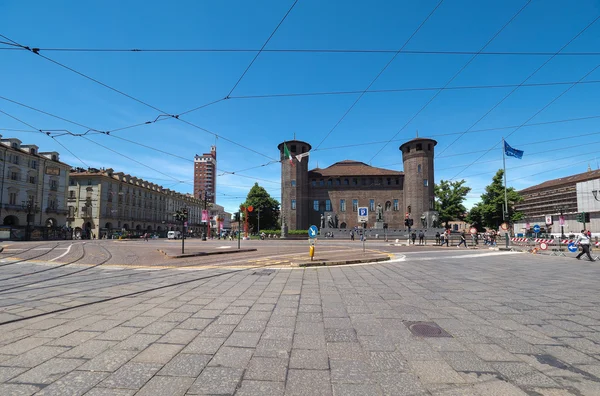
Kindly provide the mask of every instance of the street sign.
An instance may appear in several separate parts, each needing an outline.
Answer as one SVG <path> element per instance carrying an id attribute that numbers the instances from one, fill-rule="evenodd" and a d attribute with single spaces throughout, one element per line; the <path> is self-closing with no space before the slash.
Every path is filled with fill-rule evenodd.
<path id="1" fill-rule="evenodd" d="M 533 230 L 535 234 L 536 232 L 536 234 L 540 232 L 540 226 L 536 224 L 535 226 L 534 224 Z"/>
<path id="2" fill-rule="evenodd" d="M 569 243 L 568 246 L 568 250 L 573 253 L 577 252 L 578 248 L 576 244 L 575 246 L 575 243 Z"/>
<path id="3" fill-rule="evenodd" d="M 545 217 L 545 221 L 546 225 L 551 225 L 553 224 L 553 220 L 551 215 L 546 215 Z"/>
<path id="4" fill-rule="evenodd" d="M 547 243 L 543 242 L 541 243 L 540 244 L 540 249 L 542 250 L 546 250 L 548 247 Z"/>
<path id="5" fill-rule="evenodd" d="M 475 234 L 477 233 L 477 229 L 475 227 L 471 227 L 469 231 L 471 234 Z"/>
<path id="6" fill-rule="evenodd" d="M 358 210 L 358 222 L 360 223 L 364 222 L 368 222 L 368 207 L 359 207 Z"/>
<path id="7" fill-rule="evenodd" d="M 315 225 L 311 225 L 309 229 L 308 230 L 308 234 L 311 239 L 316 237 L 318 233 L 318 229 Z"/>
<path id="8" fill-rule="evenodd" d="M 500 227 L 501 227 L 501 229 L 505 231 L 508 230 L 508 225 L 505 221 L 505 223 L 502 223 Z"/>

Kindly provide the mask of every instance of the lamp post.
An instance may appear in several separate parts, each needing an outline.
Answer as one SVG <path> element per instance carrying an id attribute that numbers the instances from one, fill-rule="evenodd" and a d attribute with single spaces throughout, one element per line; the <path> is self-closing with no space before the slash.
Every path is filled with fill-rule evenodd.
<path id="1" fill-rule="evenodd" d="M 200 193 L 200 198 L 203 202 L 203 206 L 202 219 L 204 224 L 203 229 L 202 237 L 201 240 L 206 242 L 207 238 L 207 234 L 208 222 L 210 221 L 207 211 L 206 213 L 207 207 L 208 196 L 212 194 L 204 189 L 204 196 L 202 199 L 202 193 Z"/>
<path id="2" fill-rule="evenodd" d="M 37 210 L 37 206 L 35 202 L 31 199 L 27 201 L 22 201 L 22 208 L 27 212 L 26 217 L 26 223 L 27 221 L 26 229 L 25 240 L 29 241 L 30 239 L 30 224 L 35 221 L 34 220 L 34 215 Z"/>
<path id="3" fill-rule="evenodd" d="M 181 209 L 176 211 L 173 215 L 176 221 L 181 221 L 182 227 L 182 254 L 184 254 L 184 243 L 186 230 L 185 229 L 185 223 L 187 219 L 187 214 L 188 214 L 186 206 Z"/>
<path id="4" fill-rule="evenodd" d="M 561 229 L 561 238 L 565 238 L 564 231 L 564 224 L 563 209 L 561 206 L 559 209 L 560 212 L 559 217 L 559 221 Z"/>

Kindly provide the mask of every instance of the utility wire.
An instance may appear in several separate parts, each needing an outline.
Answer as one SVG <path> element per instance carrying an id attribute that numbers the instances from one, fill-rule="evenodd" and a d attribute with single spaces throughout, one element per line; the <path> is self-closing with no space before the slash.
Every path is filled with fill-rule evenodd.
<path id="1" fill-rule="evenodd" d="M 519 89 L 521 85 L 526 83 L 538 72 L 561 52 L 586 31 L 600 18 L 600 15 L 591 22 L 580 31 L 571 39 L 565 44 L 554 54 L 545 61 L 535 70 L 524 79 L 518 86 L 513 89 L 507 94 L 499 101 L 495 104 L 483 115 L 468 128 L 467 131 L 471 130 L 473 128 L 499 106 L 515 92 Z M 464 135 L 460 135 L 452 142 L 441 151 L 440 154 L 444 152 L 462 137 Z"/>
<path id="2" fill-rule="evenodd" d="M 257 53 L 234 85 L 226 96 L 226 98 L 230 96 L 237 87 L 254 63 L 271 39 L 275 34 L 279 28 L 298 2 L 298 0 L 295 0 L 291 6 L 275 28 Z"/>
<path id="3" fill-rule="evenodd" d="M 440 93 L 452 83 L 479 55 L 483 51 L 499 36 L 526 7 L 530 4 L 532 0 L 527 0 L 525 4 L 489 39 L 480 49 L 477 53 L 473 55 L 446 83 L 443 88 L 439 90 L 415 113 L 369 160 L 369 163 L 387 147 L 390 142 L 397 136 L 416 118 L 438 97 Z"/>
<path id="4" fill-rule="evenodd" d="M 444 0 L 440 0 L 434 8 L 413 32 L 404 43 L 401 47 L 385 65 L 376 76 L 365 89 L 360 94 L 342 116 L 329 131 L 315 148 L 316 151 L 340 124 L 366 93 L 385 71 L 408 44 L 412 39 L 421 29 L 424 25 L 436 11 L 440 7 Z"/>

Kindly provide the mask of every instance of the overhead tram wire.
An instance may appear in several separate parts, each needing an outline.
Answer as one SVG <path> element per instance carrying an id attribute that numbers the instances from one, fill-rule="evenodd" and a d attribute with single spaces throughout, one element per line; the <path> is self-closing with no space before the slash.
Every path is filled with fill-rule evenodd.
<path id="1" fill-rule="evenodd" d="M 545 61 L 522 81 L 518 86 L 514 88 L 499 101 L 495 104 L 465 131 L 469 131 L 473 128 L 480 122 L 484 119 L 494 110 L 499 106 L 515 92 L 524 84 L 528 81 L 552 60 L 561 52 L 586 31 L 594 24 L 600 19 L 600 14 L 592 21 L 581 30 L 572 38 L 550 57 Z M 442 154 L 444 152 L 461 138 L 464 134 L 459 136 L 441 151 L 439 154 Z"/>
<path id="2" fill-rule="evenodd" d="M 98 84 L 110 90 L 159 112 L 160 114 L 155 121 L 156 123 L 160 117 L 174 118 L 188 125 L 212 135 L 218 138 L 226 141 L 244 149 L 255 153 L 266 158 L 273 159 L 262 153 L 249 147 L 234 141 L 184 119 L 180 118 L 179 115 L 169 114 L 169 113 L 132 96 L 122 91 L 112 87 L 94 78 L 41 54 L 34 48 L 24 46 L 1 34 L 0 36 L 8 40 L 54 64 L 72 72 L 82 77 Z"/>
<path id="3" fill-rule="evenodd" d="M 393 56 L 384 66 L 370 83 L 361 93 L 329 131 L 313 151 L 317 151 L 324 142 L 331 134 L 341 123 L 356 105 L 360 100 L 379 78 L 408 44 L 412 39 L 421 29 L 430 18 L 437 10 L 442 4 L 445 0 L 440 0 L 437 4 L 432 10 L 413 32 L 404 43 L 399 50 L 395 52 Z"/>
<path id="4" fill-rule="evenodd" d="M 4 110 L 0 110 L 0 113 L 4 114 L 9 117 L 33 129 L 38 131 L 44 135 L 50 137 L 68 152 L 75 158 L 81 162 L 84 166 L 89 167 L 85 162 L 70 150 L 67 147 L 51 136 L 45 133 L 40 129 L 39 129 L 24 121 L 3 111 Z"/>
<path id="5" fill-rule="evenodd" d="M 483 51 L 511 24 L 513 20 L 517 18 L 526 7 L 530 4 L 532 0 L 527 0 L 525 4 L 484 44 L 476 54 L 472 55 L 470 59 L 449 79 L 443 87 L 444 88 L 439 90 L 410 118 L 369 160 L 370 164 L 375 157 L 385 149 L 388 145 L 394 139 L 415 119 L 443 92 L 443 89 L 447 88 L 479 55 Z"/>

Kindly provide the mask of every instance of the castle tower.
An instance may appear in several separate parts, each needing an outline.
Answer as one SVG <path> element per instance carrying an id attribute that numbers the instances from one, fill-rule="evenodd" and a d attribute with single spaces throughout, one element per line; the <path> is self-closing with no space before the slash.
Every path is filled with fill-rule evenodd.
<path id="1" fill-rule="evenodd" d="M 434 148 L 438 141 L 431 139 L 417 137 L 401 145 L 399 148 L 402 152 L 403 165 L 404 169 L 404 213 L 408 212 L 410 216 L 414 221 L 414 228 L 420 227 L 421 218 L 424 212 L 434 209 Z"/>
<path id="2" fill-rule="evenodd" d="M 291 140 L 277 145 L 280 152 L 281 166 L 281 211 L 280 218 L 285 221 L 290 230 L 301 229 L 308 229 L 309 225 L 309 201 L 308 156 L 304 158 L 299 162 L 294 156 L 311 151 L 311 145 L 305 142 L 296 140 Z M 289 159 L 285 159 L 284 148 L 284 143 L 287 147 L 292 157 L 293 165 L 291 164 Z"/>

